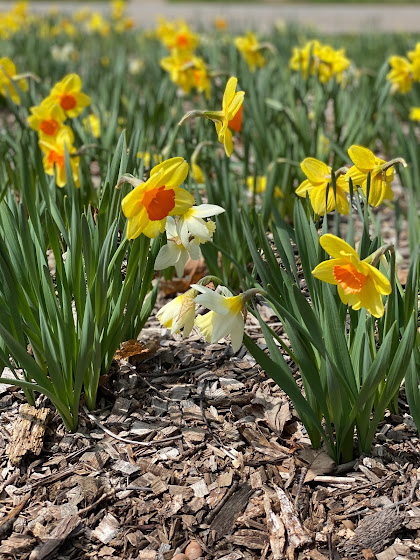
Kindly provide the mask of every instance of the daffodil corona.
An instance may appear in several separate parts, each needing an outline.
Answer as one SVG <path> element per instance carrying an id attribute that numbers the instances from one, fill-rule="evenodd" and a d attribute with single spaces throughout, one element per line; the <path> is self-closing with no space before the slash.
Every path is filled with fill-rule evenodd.
<path id="1" fill-rule="evenodd" d="M 120 179 L 119 184 L 128 182 L 135 187 L 122 201 L 122 208 L 124 215 L 128 218 L 127 239 L 134 239 L 142 233 L 148 237 L 153 238 L 165 229 L 167 216 L 184 214 L 194 203 L 194 198 L 189 192 L 180 187 L 188 175 L 188 164 L 182 157 L 176 157 L 165 161 L 155 167 L 151 170 L 149 179 L 145 183 L 134 177 L 125 175 Z"/>
<path id="2" fill-rule="evenodd" d="M 372 255 L 362 261 L 354 249 L 344 241 L 330 233 L 320 237 L 320 243 L 324 250 L 333 258 L 319 264 L 311 273 L 318 279 L 337 286 L 338 294 L 342 302 L 350 306 L 356 311 L 363 307 L 375 317 L 381 317 L 384 313 L 384 307 L 381 296 L 390 294 L 392 290 L 389 280 L 376 268 L 370 264 Z"/>

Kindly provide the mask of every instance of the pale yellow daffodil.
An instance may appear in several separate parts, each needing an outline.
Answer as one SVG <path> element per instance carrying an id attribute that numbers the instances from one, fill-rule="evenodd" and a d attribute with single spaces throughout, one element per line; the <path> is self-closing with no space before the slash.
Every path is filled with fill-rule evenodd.
<path id="1" fill-rule="evenodd" d="M 389 280 L 376 268 L 370 264 L 371 256 L 366 259 L 362 260 L 354 249 L 344 241 L 330 233 L 320 237 L 320 243 L 324 250 L 333 258 L 319 264 L 311 273 L 318 279 L 337 286 L 338 294 L 343 303 L 350 306 L 355 310 L 365 307 L 367 311 L 376 317 L 381 317 L 384 313 L 384 307 L 381 296 L 390 294 L 392 290 Z"/>
<path id="2" fill-rule="evenodd" d="M 198 292 L 194 289 L 191 289 L 186 292 L 178 296 L 173 300 L 161 308 L 157 313 L 157 317 L 162 325 L 171 330 L 172 335 L 178 333 L 183 329 L 183 338 L 186 338 L 191 332 L 194 325 L 196 304 L 194 300 Z"/>
<path id="3" fill-rule="evenodd" d="M 404 57 L 398 56 L 391 56 L 389 62 L 391 66 L 391 69 L 386 77 L 392 83 L 391 90 L 392 93 L 399 92 L 405 94 L 411 90 L 413 81 L 413 66 L 409 60 Z"/>

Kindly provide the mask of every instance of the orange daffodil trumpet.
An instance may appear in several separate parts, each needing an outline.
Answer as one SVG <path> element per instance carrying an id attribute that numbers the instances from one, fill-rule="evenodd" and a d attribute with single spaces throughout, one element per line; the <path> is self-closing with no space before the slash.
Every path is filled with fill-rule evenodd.
<path id="1" fill-rule="evenodd" d="M 223 143 L 227 157 L 232 156 L 233 150 L 232 131 L 240 132 L 242 127 L 242 118 L 243 102 L 245 91 L 236 92 L 237 81 L 237 77 L 231 77 L 228 82 L 224 93 L 221 111 L 205 111 L 195 110 L 188 113 L 182 118 L 179 124 L 180 125 L 190 118 L 195 117 L 204 117 L 214 122 L 218 136 L 219 143 Z"/>
<path id="2" fill-rule="evenodd" d="M 312 273 L 317 279 L 337 286 L 338 294 L 343 303 L 350 306 L 356 311 L 363 307 L 375 317 L 380 318 L 384 313 L 384 307 L 381 296 L 390 294 L 392 290 L 389 280 L 376 268 L 371 263 L 377 261 L 391 246 L 381 247 L 377 252 L 362 260 L 354 249 L 344 241 L 332 234 L 325 234 L 320 239 L 320 243 L 324 250 L 333 258 L 323 262 L 316 266 Z"/>
<path id="3" fill-rule="evenodd" d="M 193 196 L 187 191 L 180 187 L 188 175 L 188 163 L 181 157 L 174 157 L 159 164 L 151 170 L 149 179 L 145 182 L 128 175 L 123 175 L 119 181 L 117 187 L 126 181 L 135 187 L 122 201 L 122 208 L 124 215 L 128 218 L 127 239 L 134 239 L 142 233 L 148 237 L 153 238 L 165 230 L 167 216 L 181 215 L 191 208 L 195 202 Z"/>
<path id="4" fill-rule="evenodd" d="M 301 164 L 301 168 L 308 179 L 302 182 L 296 191 L 297 195 L 303 197 L 308 193 L 313 210 L 317 215 L 322 215 L 326 212 L 331 212 L 336 206 L 339 213 L 347 215 L 349 212 L 349 204 L 346 195 L 349 191 L 349 187 L 344 177 L 340 174 L 336 179 L 336 191 L 335 196 L 333 189 L 331 180 L 332 174 L 332 169 L 324 163 L 314 158 L 306 158 Z M 328 199 L 327 196 L 327 188 L 328 190 Z"/>
<path id="5" fill-rule="evenodd" d="M 59 82 L 55 84 L 49 95 L 49 99 L 58 103 L 68 117 L 73 118 L 79 115 L 85 107 L 89 105 L 91 101 L 90 97 L 82 92 L 81 91 L 82 82 L 80 76 L 74 73 L 68 75 Z"/>
<path id="6" fill-rule="evenodd" d="M 384 199 L 392 200 L 393 194 L 390 186 L 394 176 L 393 166 L 397 163 L 401 163 L 404 167 L 407 163 L 401 158 L 397 158 L 387 162 L 377 157 L 367 148 L 360 146 L 354 145 L 349 148 L 348 152 L 351 159 L 354 164 L 347 172 L 345 176 L 347 180 L 351 178 L 354 184 L 361 187 L 366 197 L 367 195 L 367 185 L 368 173 L 370 173 L 370 187 L 368 203 L 375 207 L 380 205 Z"/>

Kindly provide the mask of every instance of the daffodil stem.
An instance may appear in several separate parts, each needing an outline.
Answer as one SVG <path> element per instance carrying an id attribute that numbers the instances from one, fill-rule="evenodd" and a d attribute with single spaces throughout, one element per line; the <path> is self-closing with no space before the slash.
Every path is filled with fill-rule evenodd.
<path id="1" fill-rule="evenodd" d="M 224 115 L 223 111 L 211 111 L 193 110 L 185 114 L 179 122 L 178 124 L 180 127 L 183 123 L 192 118 L 199 117 L 206 118 L 213 121 L 223 121 L 223 115 Z"/>
<path id="2" fill-rule="evenodd" d="M 220 285 L 223 284 L 222 280 L 215 276 L 209 275 L 204 277 L 196 283 L 199 285 L 203 285 L 205 286 L 211 283 L 211 282 L 216 285 Z"/>
<path id="3" fill-rule="evenodd" d="M 376 267 L 384 254 L 389 251 L 390 253 L 394 254 L 395 250 L 393 245 L 391 244 L 386 244 L 373 253 L 367 257 L 364 261 L 373 266 Z"/>
<path id="4" fill-rule="evenodd" d="M 199 155 L 203 147 L 216 145 L 216 143 L 212 141 L 201 141 L 196 147 L 193 152 L 191 157 L 191 161 L 192 163 L 196 163 Z"/>
<path id="5" fill-rule="evenodd" d="M 393 166 L 398 163 L 402 164 L 404 166 L 402 167 L 407 167 L 407 165 L 406 161 L 402 158 L 395 158 L 385 163 L 382 167 L 382 171 L 386 171 L 389 168 Z"/>
<path id="6" fill-rule="evenodd" d="M 252 288 L 244 292 L 243 297 L 243 301 L 246 302 L 256 295 L 259 294 L 265 297 L 267 295 L 266 291 L 261 288 Z"/>

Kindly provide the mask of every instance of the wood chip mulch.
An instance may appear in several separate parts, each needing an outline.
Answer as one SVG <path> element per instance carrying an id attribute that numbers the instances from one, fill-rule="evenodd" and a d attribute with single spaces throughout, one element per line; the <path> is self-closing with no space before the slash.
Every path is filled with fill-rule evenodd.
<path id="1" fill-rule="evenodd" d="M 310 442 L 286 395 L 261 371 L 244 347 L 234 356 L 227 344 L 206 345 L 195 335 L 186 342 L 175 340 L 153 318 L 142 334 L 143 345 L 124 348 L 108 377 L 102 380 L 96 412 L 82 411 L 78 432 L 68 434 L 45 400 L 41 399 L 36 410 L 25 404 L 23 393 L 11 386 L 0 385 L 0 560 L 42 560 L 98 559 L 173 560 L 216 559 L 220 560 L 285 559 L 337 560 L 346 558 L 366 560 L 420 559 L 419 438 L 401 391 L 400 415 L 387 415 L 376 436 L 371 455 L 337 469 L 324 451 L 311 449 Z M 247 332 L 263 345 L 257 327 L 249 317 Z"/>

